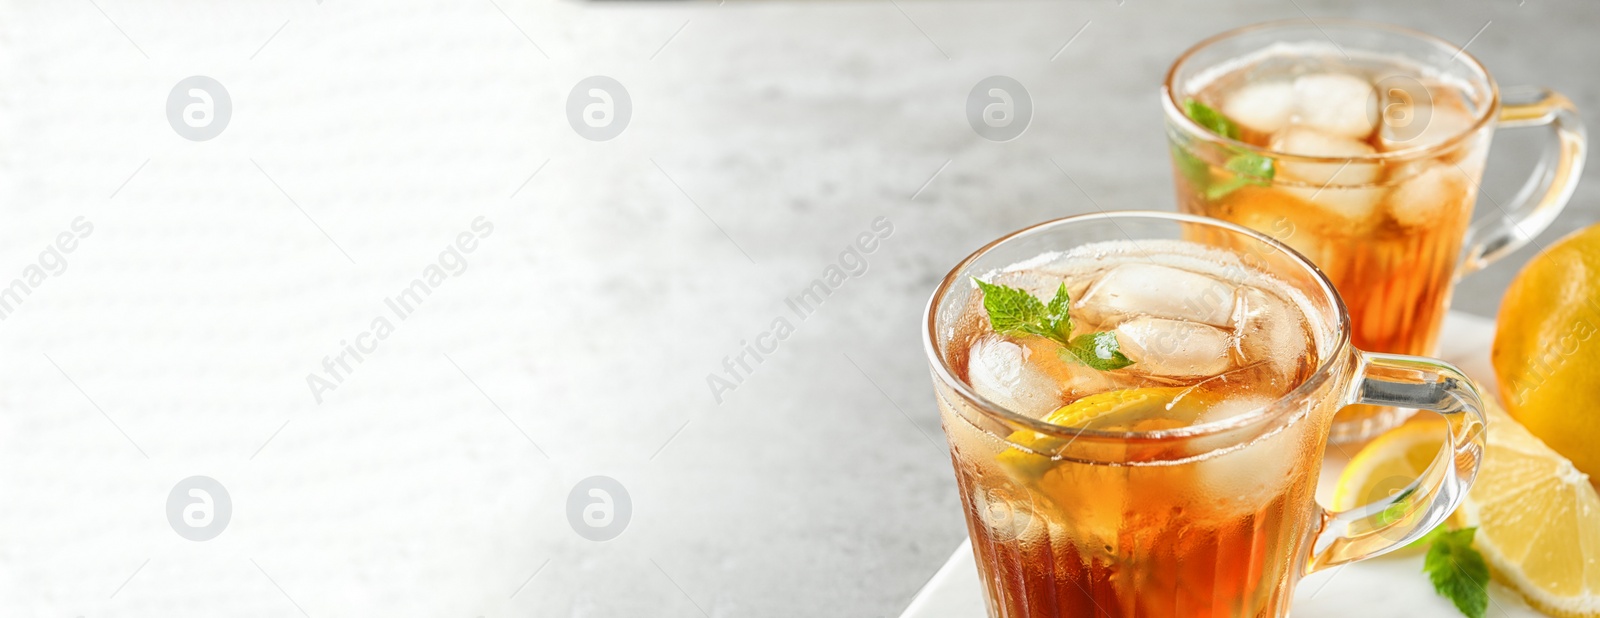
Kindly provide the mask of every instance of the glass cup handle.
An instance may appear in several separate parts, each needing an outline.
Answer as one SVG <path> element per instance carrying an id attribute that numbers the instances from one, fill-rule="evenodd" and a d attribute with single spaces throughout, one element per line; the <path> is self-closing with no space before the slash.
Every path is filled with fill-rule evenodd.
<path id="1" fill-rule="evenodd" d="M 1474 272 L 1520 248 L 1546 229 L 1568 203 L 1576 188 L 1584 168 L 1587 146 L 1586 129 L 1575 107 L 1566 97 L 1552 90 L 1537 88 L 1515 88 L 1504 91 L 1498 126 L 1507 129 L 1552 126 L 1555 138 L 1553 146 L 1545 148 L 1531 176 L 1514 198 L 1502 208 L 1498 216 L 1484 217 L 1472 224 L 1466 237 L 1467 250 L 1458 268 L 1458 277 Z"/>
<path id="2" fill-rule="evenodd" d="M 1385 499 L 1345 511 L 1324 511 L 1305 573 L 1383 554 L 1413 542 L 1444 521 L 1459 505 L 1474 480 L 1482 460 L 1486 426 L 1482 398 L 1475 384 L 1454 366 L 1439 360 L 1403 355 L 1357 352 L 1358 378 L 1351 399 L 1356 403 L 1423 409 L 1437 412 L 1449 422 L 1448 440 L 1425 472 L 1406 488 Z"/>

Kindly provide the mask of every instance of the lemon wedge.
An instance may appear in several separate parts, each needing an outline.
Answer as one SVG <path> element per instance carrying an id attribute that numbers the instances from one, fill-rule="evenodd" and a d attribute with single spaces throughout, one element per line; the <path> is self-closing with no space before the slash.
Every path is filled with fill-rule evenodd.
<path id="1" fill-rule="evenodd" d="M 1488 445 L 1483 467 L 1460 512 L 1467 526 L 1479 526 L 1475 541 L 1496 575 L 1522 593 L 1533 606 L 1548 614 L 1569 618 L 1600 618 L 1600 495 L 1584 473 L 1491 403 L 1489 413 Z"/>
<path id="2" fill-rule="evenodd" d="M 1448 425 L 1444 420 L 1430 414 L 1424 419 L 1413 420 L 1381 435 L 1360 451 L 1344 469 L 1335 487 L 1330 506 L 1335 510 L 1347 510 L 1384 499 L 1401 492 L 1414 480 L 1421 476 L 1442 446 L 1447 435 Z"/>
<path id="3" fill-rule="evenodd" d="M 1212 398 L 1186 387 L 1147 387 L 1104 392 L 1081 398 L 1046 415 L 1042 420 L 1058 426 L 1083 429 L 1100 421 L 1104 426 L 1094 428 L 1142 431 L 1190 425 L 1212 402 Z M 1012 433 L 1007 439 L 1013 446 L 1000 453 L 997 458 L 1000 464 L 1021 480 L 1036 480 L 1055 464 L 1052 455 L 1071 440 L 1021 429 Z"/>
<path id="4" fill-rule="evenodd" d="M 1566 618 L 1600 618 L 1600 495 L 1583 473 L 1490 402 L 1486 453 L 1475 483 L 1451 522 L 1461 526 L 1476 526 L 1475 544 L 1492 568 L 1495 578 L 1517 589 L 1535 607 L 1548 614 Z M 1332 499 L 1334 509 L 1346 509 L 1377 500 L 1402 488 L 1425 469 L 1444 440 L 1446 427 L 1442 419 L 1408 423 L 1377 438 L 1358 453 L 1341 474 Z"/>

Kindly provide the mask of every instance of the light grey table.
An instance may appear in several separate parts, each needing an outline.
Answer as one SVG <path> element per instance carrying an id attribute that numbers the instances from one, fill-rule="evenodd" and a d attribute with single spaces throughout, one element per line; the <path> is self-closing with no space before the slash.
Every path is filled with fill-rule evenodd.
<path id="1" fill-rule="evenodd" d="M 1556 87 L 1587 111 L 1599 110 L 1600 4 L 1538 0 L 1477 2 L 1040 2 L 596 3 L 239 3 L 227 9 L 101 0 L 96 4 L 10 3 L 0 39 L 5 202 L 5 258 L 20 267 L 79 209 L 95 218 L 98 230 L 67 272 L 0 329 L 17 395 L 8 396 L 2 486 L 20 499 L 0 521 L 18 542 L 0 547 L 0 614 L 77 615 L 241 614 L 530 616 L 896 616 L 965 535 L 921 348 L 919 316 L 935 283 L 957 259 L 1002 233 L 1049 218 L 1101 209 L 1172 209 L 1172 189 L 1156 91 L 1168 62 L 1196 40 L 1231 27 L 1270 19 L 1345 16 L 1403 23 L 1464 44 L 1506 83 Z M 302 378 L 482 210 L 498 225 L 458 284 L 455 279 L 322 406 L 312 405 Z M 234 495 L 234 523 L 214 542 L 177 541 L 159 510 L 175 481 L 191 474 L 216 475 Z M 213 74 L 233 92 L 234 122 L 216 141 L 192 144 L 172 136 L 162 104 L 174 81 L 191 74 Z M 967 93 L 978 80 L 999 73 L 1026 84 L 1036 109 L 1026 134 L 1005 144 L 979 138 L 963 117 Z M 579 138 L 564 113 L 572 85 L 591 75 L 611 76 L 631 93 L 631 124 L 610 142 Z M 631 514 L 619 537 L 592 542 L 569 523 L 570 491 L 593 474 L 615 478 L 630 496 Z M 787 305 L 881 217 L 881 245 L 803 320 Z M 1489 317 L 1527 249 L 1458 286 L 1456 308 Z M 1486 194 L 1505 201 L 1528 169 L 1533 135 L 1498 140 Z M 1541 244 L 1600 219 L 1592 177 Z M 707 383 L 750 341 L 771 351 L 722 393 Z M 149 454 L 143 460 L 99 418 L 98 407 Z M 792 328 L 781 341 L 761 337 L 782 316 Z M 133 281 L 106 298 L 94 286 Z"/>

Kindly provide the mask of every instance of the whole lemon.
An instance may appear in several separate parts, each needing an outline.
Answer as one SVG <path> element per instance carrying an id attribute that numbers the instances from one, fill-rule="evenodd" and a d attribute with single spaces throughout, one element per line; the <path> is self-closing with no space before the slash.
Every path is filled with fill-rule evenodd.
<path id="1" fill-rule="evenodd" d="M 1512 416 L 1540 439 L 1567 458 L 1593 481 L 1600 480 L 1600 225 L 1594 225 L 1567 236 L 1532 259 L 1517 276 L 1506 293 L 1498 318 L 1491 358 L 1499 381 L 1500 393 Z"/>

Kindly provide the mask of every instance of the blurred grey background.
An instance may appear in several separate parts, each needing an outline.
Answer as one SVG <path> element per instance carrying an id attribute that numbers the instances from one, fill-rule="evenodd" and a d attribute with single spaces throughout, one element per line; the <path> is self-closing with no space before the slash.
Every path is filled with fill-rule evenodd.
<path id="1" fill-rule="evenodd" d="M 0 550 L 0 612 L 9 615 L 896 616 L 965 535 L 920 343 L 919 316 L 934 285 L 957 260 L 1000 234 L 1050 218 L 1097 210 L 1174 208 L 1157 88 L 1171 60 L 1200 38 L 1269 19 L 1351 17 L 1408 25 L 1468 47 L 1505 85 L 1542 85 L 1565 92 L 1589 116 L 1599 109 L 1600 5 L 1575 1 L 1363 2 L 944 1 L 607 3 L 478 1 L 443 3 L 340 0 L 215 5 L 89 1 L 6 3 L 0 26 L 0 186 L 7 220 L 0 260 L 19 271 L 77 214 L 97 224 L 72 264 L 0 327 L 9 383 L 0 438 L 0 487 L 13 497 Z M 497 225 L 473 259 L 321 404 L 304 382 L 480 213 Z M 968 90 L 989 75 L 1011 76 L 1028 88 L 1035 110 L 1025 134 L 1003 144 L 978 137 L 964 118 Z M 162 513 L 170 489 L 191 474 L 216 478 L 232 496 L 233 520 L 214 541 L 180 539 Z M 182 139 L 164 114 L 169 89 L 190 74 L 212 76 L 231 92 L 232 124 L 208 142 Z M 585 140 L 566 116 L 572 86 L 595 74 L 611 77 L 629 91 L 630 122 L 610 141 Z M 787 305 L 882 216 L 893 226 L 864 267 L 803 320 Z M 599 475 L 617 481 L 632 507 L 614 539 L 593 541 L 569 517 L 581 481 Z M 1484 191 L 1504 204 L 1531 168 L 1538 130 L 1497 135 Z M 1489 317 L 1531 247 L 1460 283 L 1455 308 Z M 793 330 L 729 391 L 710 381 L 783 315 Z M 1591 176 L 1540 245 L 1596 221 L 1599 186 Z"/>

